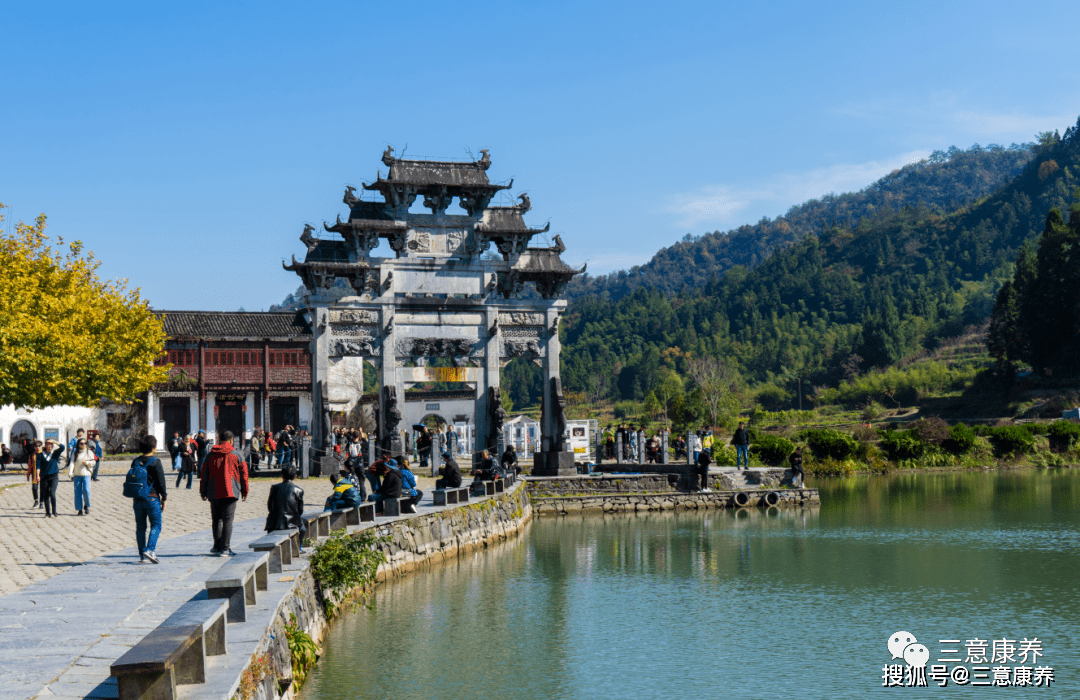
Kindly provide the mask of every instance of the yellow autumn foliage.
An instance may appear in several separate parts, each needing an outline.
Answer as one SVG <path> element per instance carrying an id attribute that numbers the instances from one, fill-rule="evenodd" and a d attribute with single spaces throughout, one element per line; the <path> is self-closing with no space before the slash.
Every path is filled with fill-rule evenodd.
<path id="1" fill-rule="evenodd" d="M 167 380 L 168 367 L 153 367 L 153 361 L 161 355 L 166 336 L 162 324 L 136 290 L 126 290 L 126 281 L 102 282 L 95 273 L 100 263 L 76 241 L 67 245 L 65 254 L 54 252 L 45 233 L 46 217 L 41 214 L 32 225 L 19 222 L 13 232 L 0 234 L 0 403 L 34 408 L 56 405 L 96 406 L 103 398 L 121 402 L 128 401 L 154 384 Z M 57 249 L 64 250 L 64 240 L 56 238 Z M 3 207 L 0 203 L 0 223 L 3 219 Z"/>

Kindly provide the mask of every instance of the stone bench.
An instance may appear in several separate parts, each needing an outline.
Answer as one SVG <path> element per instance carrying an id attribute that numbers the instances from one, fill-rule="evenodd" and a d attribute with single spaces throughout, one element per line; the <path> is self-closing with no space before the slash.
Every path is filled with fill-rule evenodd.
<path id="1" fill-rule="evenodd" d="M 504 492 L 505 487 L 503 480 L 499 479 L 491 481 L 482 481 L 484 489 L 485 495 L 490 496 Z"/>
<path id="2" fill-rule="evenodd" d="M 249 547 L 257 552 L 267 552 L 268 556 L 268 573 L 281 573 L 284 566 L 292 564 L 292 539 L 290 531 L 285 531 L 281 534 L 272 533 L 257 539 L 249 544 Z"/>
<path id="3" fill-rule="evenodd" d="M 273 531 L 267 534 L 274 535 L 285 535 L 289 536 L 292 547 L 292 557 L 299 557 L 302 544 L 302 536 L 300 530 L 293 528 Z"/>
<path id="4" fill-rule="evenodd" d="M 415 513 L 416 511 L 411 506 L 412 500 L 412 496 L 403 496 L 396 499 L 388 499 L 381 501 L 383 508 L 383 515 L 386 517 L 396 517 L 406 513 Z"/>
<path id="5" fill-rule="evenodd" d="M 177 696 L 177 685 L 205 682 L 205 659 L 202 650 L 203 624 L 190 624 L 185 626 L 160 626 L 153 630 L 121 656 L 110 668 L 110 675 L 117 678 L 119 700 L 174 700 Z M 194 645 L 199 645 L 198 653 L 188 653 Z"/>
<path id="6" fill-rule="evenodd" d="M 329 536 L 330 532 L 330 520 L 328 512 L 316 512 L 302 515 L 302 519 L 305 523 L 308 537 L 313 540 Z"/>
<path id="7" fill-rule="evenodd" d="M 213 600 L 224 599 L 228 601 L 227 622 L 246 622 L 246 605 L 256 605 L 256 589 L 268 590 L 269 552 L 255 552 L 233 556 L 205 581 L 208 597 Z"/>
<path id="8" fill-rule="evenodd" d="M 434 505 L 439 506 L 447 506 L 445 505 L 467 502 L 469 497 L 469 489 L 466 487 L 457 487 L 459 488 L 437 489 L 432 491 Z"/>

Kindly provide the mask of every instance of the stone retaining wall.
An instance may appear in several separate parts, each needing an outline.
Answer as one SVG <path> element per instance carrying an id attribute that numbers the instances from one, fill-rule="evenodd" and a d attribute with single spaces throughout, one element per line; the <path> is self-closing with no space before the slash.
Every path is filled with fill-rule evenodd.
<path id="1" fill-rule="evenodd" d="M 708 493 L 679 493 L 584 495 L 533 498 L 533 511 L 538 516 L 588 512 L 599 512 L 679 510 L 692 510 L 736 507 L 733 500 L 736 493 L 745 493 L 749 498 L 748 506 L 758 506 L 762 497 L 772 489 L 757 490 L 723 491 Z M 779 506 L 785 507 L 811 505 L 821 503 L 817 489 L 781 489 L 776 491 L 780 498 Z"/>

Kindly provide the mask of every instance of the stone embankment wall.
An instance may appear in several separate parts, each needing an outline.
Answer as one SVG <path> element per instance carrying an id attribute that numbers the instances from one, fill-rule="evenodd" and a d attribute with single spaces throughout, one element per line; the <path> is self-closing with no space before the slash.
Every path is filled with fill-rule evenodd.
<path id="1" fill-rule="evenodd" d="M 564 495 L 644 493 L 685 493 L 698 485 L 698 474 L 613 474 L 554 477 L 530 477 L 525 480 L 533 498 Z M 711 474 L 709 478 L 709 488 L 725 491 L 763 489 L 775 489 L 790 483 L 793 472 L 784 468 L 759 469 Z"/>
<path id="2" fill-rule="evenodd" d="M 510 492 L 461 507 L 407 517 L 375 526 L 377 536 L 389 538 L 380 545 L 388 560 L 378 568 L 377 580 L 381 581 L 405 574 L 424 564 L 454 557 L 518 535 L 532 517 L 533 511 L 527 490 L 522 486 Z M 239 684 L 231 689 L 221 689 L 221 696 L 246 700 L 292 700 L 295 696 L 294 688 L 287 681 L 291 676 L 291 658 L 284 626 L 295 615 L 297 628 L 304 631 L 317 641 L 322 639 L 329 625 L 325 617 L 323 596 L 308 567 L 297 573 L 291 594 L 282 599 L 256 652 L 241 675 Z M 342 598 L 362 595 L 364 591 L 353 591 Z M 332 600 L 337 605 L 343 600 Z"/>
<path id="3" fill-rule="evenodd" d="M 381 581 L 412 571 L 420 564 L 439 561 L 510 538 L 518 534 L 533 515 L 529 494 L 523 486 L 508 493 L 465 506 L 387 523 L 376 527 L 377 535 L 389 537 L 389 542 L 379 546 L 387 554 L 387 562 L 380 566 L 376 579 Z"/>
<path id="4" fill-rule="evenodd" d="M 679 493 L 674 491 L 667 493 L 587 494 L 560 496 L 534 496 L 532 505 L 534 513 L 538 516 L 588 512 L 609 512 L 629 511 L 640 512 L 666 510 L 693 510 L 738 507 L 734 501 L 735 495 L 740 492 L 748 497 L 747 506 L 758 506 L 766 493 L 774 492 L 779 496 L 779 507 L 812 505 L 821 503 L 817 489 L 784 489 L 774 490 L 769 488 L 756 490 L 744 489 L 736 491 L 715 491 L 711 493 Z"/>

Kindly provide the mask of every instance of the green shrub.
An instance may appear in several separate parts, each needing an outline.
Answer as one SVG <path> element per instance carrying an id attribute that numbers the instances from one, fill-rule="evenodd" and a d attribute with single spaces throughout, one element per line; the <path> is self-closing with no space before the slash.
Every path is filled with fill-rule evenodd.
<path id="1" fill-rule="evenodd" d="M 347 594 L 352 589 L 370 587 L 374 582 L 378 566 L 387 560 L 385 553 L 377 549 L 377 545 L 390 539 L 386 537 L 377 537 L 372 529 L 349 536 L 343 529 L 332 533 L 328 539 L 318 545 L 310 556 L 310 564 L 314 578 L 325 590 L 338 595 Z M 327 605 L 327 618 L 332 618 L 336 609 L 333 605 Z"/>
<path id="2" fill-rule="evenodd" d="M 815 455 L 821 458 L 829 458 L 841 461 L 846 460 L 855 455 L 859 447 L 858 441 L 849 434 L 830 429 L 808 429 L 799 432 L 801 439 L 805 440 Z"/>
<path id="3" fill-rule="evenodd" d="M 1048 434 L 1049 430 L 1048 426 L 1046 424 L 1038 423 L 1027 423 L 1021 426 L 1033 435 L 1044 435 Z"/>
<path id="4" fill-rule="evenodd" d="M 949 427 L 949 437 L 942 443 L 942 447 L 950 452 L 958 455 L 965 454 L 972 450 L 976 441 L 976 432 L 970 427 L 962 423 Z"/>
<path id="5" fill-rule="evenodd" d="M 880 444 L 892 461 L 916 459 L 924 454 L 926 445 L 914 430 L 890 430 L 881 432 Z"/>
<path id="6" fill-rule="evenodd" d="M 311 637 L 304 631 L 298 628 L 295 614 L 290 613 L 290 622 L 285 624 L 285 631 L 287 643 L 292 657 L 292 667 L 293 691 L 298 690 L 303 684 L 309 671 L 314 668 L 317 662 L 319 650 L 317 645 Z"/>
<path id="7" fill-rule="evenodd" d="M 1019 426 L 1000 426 L 992 429 L 988 437 L 996 452 L 1000 455 L 1017 455 L 1029 453 L 1034 448 L 1035 440 L 1031 432 Z"/>
<path id="8" fill-rule="evenodd" d="M 1060 420 L 1053 423 L 1048 426 L 1047 433 L 1052 441 L 1068 449 L 1080 442 L 1080 425 L 1067 420 Z"/>
<path id="9" fill-rule="evenodd" d="M 634 419 L 641 413 L 641 407 L 638 402 L 628 400 L 615 402 L 613 407 L 615 419 Z"/>
<path id="10" fill-rule="evenodd" d="M 751 453 L 757 455 L 764 463 L 776 465 L 783 462 L 795 449 L 794 444 L 786 438 L 767 434 L 760 434 L 752 441 L 750 449 Z"/>

